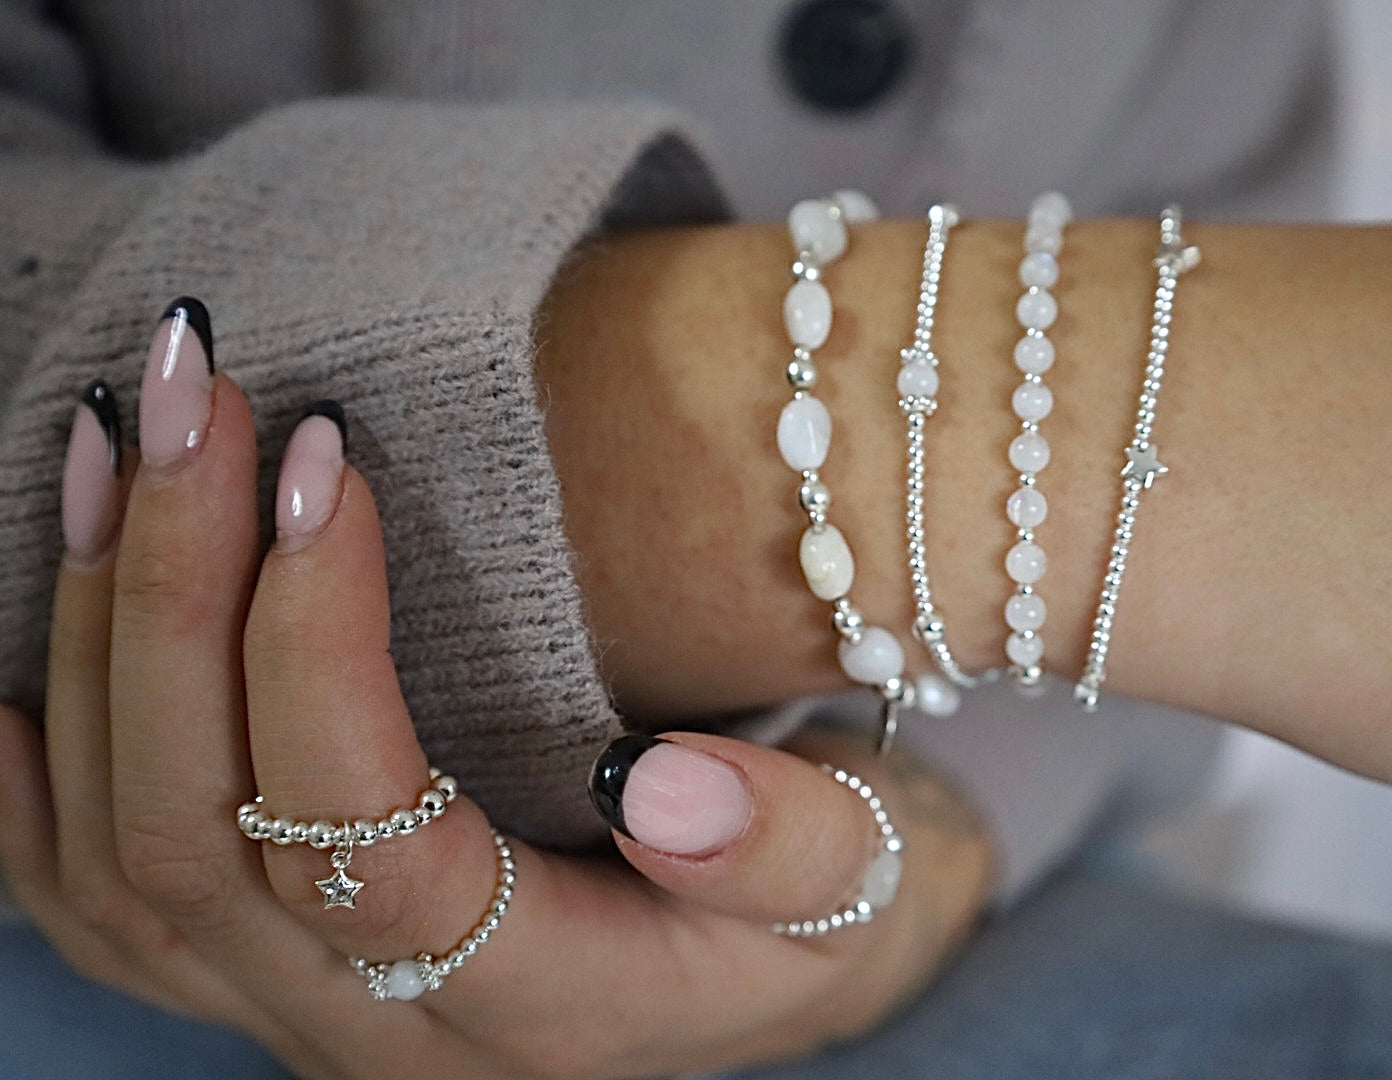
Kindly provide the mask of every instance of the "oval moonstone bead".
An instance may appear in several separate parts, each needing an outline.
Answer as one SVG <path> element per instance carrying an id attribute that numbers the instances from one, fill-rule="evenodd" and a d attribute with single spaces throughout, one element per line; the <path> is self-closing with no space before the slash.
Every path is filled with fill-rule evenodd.
<path id="1" fill-rule="evenodd" d="M 777 429 L 777 441 L 780 454 L 789 467 L 798 472 L 820 468 L 827 455 L 832 431 L 830 414 L 822 402 L 811 394 L 805 394 L 787 403 L 780 414 Z"/>
<path id="2" fill-rule="evenodd" d="M 846 251 L 848 240 L 846 225 L 840 216 L 834 214 L 829 203 L 822 199 L 807 199 L 796 203 L 790 211 L 787 220 L 795 249 L 800 253 L 807 253 L 819 265 L 833 261 Z"/>
<path id="3" fill-rule="evenodd" d="M 854 577 L 854 562 L 852 553 L 842 533 L 834 525 L 826 524 L 810 527 L 802 534 L 799 546 L 799 558 L 809 589 L 820 600 L 833 601 L 849 593 Z"/>
<path id="4" fill-rule="evenodd" d="M 870 626 L 861 631 L 859 640 L 854 642 L 843 638 L 838 647 L 838 659 L 845 674 L 854 681 L 871 685 L 880 684 L 901 674 L 904 666 L 904 653 L 896 637 L 886 629 Z"/>
<path id="5" fill-rule="evenodd" d="M 897 852 L 881 849 L 868 866 L 859 891 L 859 898 L 877 910 L 887 906 L 895 899 L 902 876 L 902 860 Z"/>
<path id="6" fill-rule="evenodd" d="M 794 344 L 810 349 L 820 348 L 825 342 L 829 334 L 832 318 L 832 307 L 830 295 L 825 286 L 819 282 L 805 281 L 795 282 L 785 296 L 784 307 L 785 329 Z"/>
<path id="7" fill-rule="evenodd" d="M 1034 252 L 1024 256 L 1020 264 L 1018 274 L 1020 283 L 1026 288 L 1034 286 L 1046 289 L 1051 288 L 1056 284 L 1059 273 L 1058 261 L 1054 256 L 1046 252 Z"/>
<path id="8" fill-rule="evenodd" d="M 843 189 L 835 192 L 833 197 L 841 207 L 843 220 L 848 223 L 855 224 L 870 222 L 879 219 L 878 207 L 868 195 L 861 191 L 853 189 Z"/>

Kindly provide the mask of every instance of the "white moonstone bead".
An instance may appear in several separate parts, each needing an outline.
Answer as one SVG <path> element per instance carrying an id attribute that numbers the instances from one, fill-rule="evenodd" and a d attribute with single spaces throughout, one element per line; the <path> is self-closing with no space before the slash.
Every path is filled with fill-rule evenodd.
<path id="1" fill-rule="evenodd" d="M 904 664 L 903 650 L 896 637 L 886 629 L 870 626 L 861 631 L 858 642 L 843 638 L 838 646 L 838 658 L 843 671 L 851 680 L 862 683 L 876 685 L 901 675 Z"/>
<path id="2" fill-rule="evenodd" d="M 1047 224 L 1060 230 L 1074 220 L 1074 213 L 1070 201 L 1058 191 L 1048 191 L 1037 196 L 1031 205 L 1028 215 L 1029 223 L 1034 224 Z"/>
<path id="3" fill-rule="evenodd" d="M 808 393 L 785 404 L 780 416 L 777 429 L 777 443 L 781 455 L 790 468 L 798 472 L 820 468 L 824 462 L 828 451 L 832 428 L 830 413 L 819 399 Z"/>
<path id="4" fill-rule="evenodd" d="M 1014 351 L 1014 360 L 1017 367 L 1022 373 L 1041 375 L 1045 373 L 1053 366 L 1055 359 L 1055 350 L 1051 340 L 1042 335 L 1026 335 L 1017 342 Z"/>
<path id="5" fill-rule="evenodd" d="M 1029 253 L 1042 252 L 1057 256 L 1062 248 L 1062 232 L 1058 227 L 1047 224 L 1030 223 L 1027 228 L 1024 240 L 1025 251 Z"/>
<path id="6" fill-rule="evenodd" d="M 1025 287 L 1052 288 L 1057 282 L 1059 271 L 1057 259 L 1047 252 L 1035 252 L 1026 255 L 1021 261 L 1019 269 L 1019 281 Z"/>
<path id="7" fill-rule="evenodd" d="M 1047 558 L 1042 548 L 1030 541 L 1021 541 L 1013 546 L 1007 554 L 1005 566 L 1010 579 L 1022 584 L 1033 584 L 1043 577 L 1047 569 Z"/>
<path id="8" fill-rule="evenodd" d="M 877 220 L 880 215 L 877 206 L 869 196 L 861 191 L 853 189 L 843 189 L 835 192 L 833 198 L 841 207 L 843 220 L 849 224 L 858 224 Z"/>
<path id="9" fill-rule="evenodd" d="M 957 713 L 961 704 L 961 694 L 958 687 L 942 676 L 935 674 L 924 674 L 915 681 L 915 707 L 927 715 L 940 718 L 951 716 Z"/>
<path id="10" fill-rule="evenodd" d="M 1016 315 L 1021 325 L 1027 329 L 1047 330 L 1055 322 L 1058 312 L 1057 303 L 1051 293 L 1044 289 L 1036 288 L 1023 293 L 1017 302 Z"/>
<path id="11" fill-rule="evenodd" d="M 915 361 L 902 366 L 897 378 L 897 388 L 902 397 L 934 397 L 937 393 L 940 381 L 937 369 L 930 363 L 923 361 Z"/>
<path id="12" fill-rule="evenodd" d="M 794 246 L 799 253 L 807 252 L 818 265 L 830 263 L 845 252 L 848 240 L 845 222 L 834 213 L 830 202 L 822 199 L 808 199 L 796 203 L 790 211 L 787 219 Z"/>
<path id="13" fill-rule="evenodd" d="M 1007 499 L 1006 514 L 1011 523 L 1020 528 L 1033 528 L 1041 524 L 1047 517 L 1048 505 L 1046 497 L 1034 487 L 1020 487 Z"/>
<path id="14" fill-rule="evenodd" d="M 1007 625 L 1016 631 L 1037 631 L 1043 626 L 1047 615 L 1047 609 L 1044 600 L 1036 594 L 1031 593 L 1027 595 L 1014 595 L 1006 602 L 1004 614 Z"/>
<path id="15" fill-rule="evenodd" d="M 1013 468 L 1022 473 L 1036 473 L 1043 470 L 1048 465 L 1050 458 L 1050 448 L 1047 440 L 1036 432 L 1025 432 L 1016 437 L 1011 443 L 1009 449 L 1009 461 Z"/>
<path id="16" fill-rule="evenodd" d="M 1012 396 L 1012 406 L 1015 413 L 1021 420 L 1038 422 L 1048 416 L 1052 410 L 1054 402 L 1052 391 L 1046 386 L 1027 381 L 1017 387 Z"/>
<path id="17" fill-rule="evenodd" d="M 832 311 L 830 293 L 822 283 L 804 280 L 794 283 L 785 296 L 784 307 L 785 327 L 790 338 L 794 344 L 810 349 L 819 348 L 826 340 L 831 327 Z"/>
<path id="18" fill-rule="evenodd" d="M 849 593 L 854 577 L 854 562 L 852 553 L 842 533 L 834 525 L 825 524 L 820 527 L 810 527 L 802 535 L 799 546 L 799 560 L 809 588 L 818 599 L 829 601 L 835 600 Z"/>
<path id="19" fill-rule="evenodd" d="M 1008 658 L 1013 664 L 1027 668 L 1038 664 L 1043 655 L 1043 639 L 1037 635 L 1024 636 L 1018 633 L 1012 633 L 1006 640 L 1005 650 Z"/>
<path id="20" fill-rule="evenodd" d="M 869 904 L 872 909 L 880 909 L 892 903 L 895 898 L 902 876 L 902 860 L 898 853 L 882 848 L 867 868 L 858 897 Z"/>
<path id="21" fill-rule="evenodd" d="M 389 967 L 385 979 L 387 993 L 390 998 L 405 1001 L 414 1000 L 424 992 L 425 986 L 420 974 L 417 962 L 413 960 L 403 959 L 395 962 Z"/>

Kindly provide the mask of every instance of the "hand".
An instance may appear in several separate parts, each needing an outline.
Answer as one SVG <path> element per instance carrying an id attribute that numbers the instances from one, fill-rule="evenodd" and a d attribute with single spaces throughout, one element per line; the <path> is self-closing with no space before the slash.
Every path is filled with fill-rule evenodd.
<path id="1" fill-rule="evenodd" d="M 0 709 L 0 856 L 18 900 L 76 969 L 149 1001 L 246 1030 L 304 1076 L 418 1077 L 421 1069 L 468 1077 L 618 1077 L 712 1068 L 788 1056 L 867 1028 L 926 980 L 971 926 L 989 877 L 988 844 L 963 804 L 930 777 L 877 761 L 846 745 L 808 742 L 801 752 L 859 771 L 880 793 L 907 845 L 899 899 L 869 924 L 801 941 L 772 934 L 772 921 L 828 913 L 853 893 L 877 843 L 865 803 L 798 756 L 712 736 L 685 733 L 610 774 L 602 792 L 636 839 L 618 838 L 626 860 L 558 856 L 515 841 L 516 898 L 493 938 L 438 990 L 411 1001 L 374 1002 L 346 956 L 382 961 L 450 951 L 488 907 L 497 871 L 487 820 L 463 795 L 418 833 L 354 851 L 350 872 L 366 883 L 354 909 L 326 909 L 313 881 L 328 874 L 326 851 L 251 842 L 236 829 L 235 809 L 257 791 L 280 816 L 341 822 L 414 805 L 428 772 L 391 664 L 387 586 L 379 523 L 365 480 L 345 461 L 334 406 L 301 421 L 282 460 L 275 547 L 261 560 L 257 546 L 254 432 L 248 402 L 230 377 L 212 374 L 211 335 L 201 304 L 183 299 L 159 324 L 141 392 L 142 457 L 113 472 L 93 405 L 79 407 L 64 484 L 66 550 L 56 590 L 44 736 L 15 712 Z"/>

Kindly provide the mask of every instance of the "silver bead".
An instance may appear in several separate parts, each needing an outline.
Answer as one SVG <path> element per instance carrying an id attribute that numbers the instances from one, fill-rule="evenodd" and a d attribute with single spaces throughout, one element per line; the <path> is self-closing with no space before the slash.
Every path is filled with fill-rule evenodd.
<path id="1" fill-rule="evenodd" d="M 819 480 L 813 480 L 802 483 L 799 488 L 798 493 L 799 503 L 803 510 L 809 513 L 817 513 L 824 514 L 828 511 L 831 504 L 831 495 L 829 489 Z"/>
<path id="2" fill-rule="evenodd" d="M 817 381 L 818 373 L 815 365 L 810 358 L 804 359 L 795 356 L 786 366 L 785 375 L 790 386 L 799 391 L 813 388 Z"/>
<path id="3" fill-rule="evenodd" d="M 850 635 L 858 633 L 864 628 L 863 616 L 843 598 L 837 601 L 836 608 L 833 614 L 833 624 L 836 630 L 843 635 Z"/>
<path id="4" fill-rule="evenodd" d="M 354 843 L 363 846 L 370 846 L 378 839 L 378 832 L 376 823 L 369 819 L 359 819 L 353 823 Z"/>
<path id="5" fill-rule="evenodd" d="M 420 809 L 426 811 L 429 818 L 438 817 L 444 813 L 447 805 L 446 797 L 436 789 L 429 789 L 422 794 L 420 801 Z"/>
<path id="6" fill-rule="evenodd" d="M 294 824 L 290 819 L 276 818 L 270 824 L 268 836 L 271 841 L 281 847 L 291 843 L 291 834 Z"/>
<path id="7" fill-rule="evenodd" d="M 447 802 L 453 801 L 458 795 L 458 781 L 451 775 L 440 775 L 433 783 L 434 789 L 444 796 Z"/>
<path id="8" fill-rule="evenodd" d="M 325 820 L 317 820 L 310 826 L 308 841 L 311 847 L 317 850 L 322 850 L 334 846 L 335 823 Z"/>
<path id="9" fill-rule="evenodd" d="M 396 834 L 404 836 L 411 835 L 417 827 L 417 820 L 411 811 L 403 810 L 398 810 L 391 815 L 391 823 Z"/>

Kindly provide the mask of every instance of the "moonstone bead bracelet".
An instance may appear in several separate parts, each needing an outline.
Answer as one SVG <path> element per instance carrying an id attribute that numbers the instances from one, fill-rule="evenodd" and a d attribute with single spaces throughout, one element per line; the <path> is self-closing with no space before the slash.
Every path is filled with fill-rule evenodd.
<path id="1" fill-rule="evenodd" d="M 1018 532 L 1004 562 L 1009 576 L 1016 584 L 1015 592 L 1006 602 L 1004 615 L 1009 631 L 1004 648 L 1013 674 L 1021 686 L 1034 686 L 1042 679 L 1044 643 L 1040 633 L 1048 612 L 1035 587 L 1047 570 L 1047 559 L 1033 532 L 1047 517 L 1048 502 L 1037 486 L 1037 475 L 1050 463 L 1050 444 L 1039 432 L 1039 424 L 1053 409 L 1053 395 L 1042 379 L 1055 361 L 1055 348 L 1046 334 L 1057 318 L 1058 306 L 1050 290 L 1060 276 L 1057 258 L 1062 248 L 1064 229 L 1074 216 L 1066 198 L 1057 192 L 1046 192 L 1035 199 L 1029 212 L 1024 242 L 1025 252 L 1017 273 L 1024 290 L 1014 312 L 1025 333 L 1014 349 L 1014 362 L 1024 378 L 1012 393 L 1011 406 L 1020 423 L 1020 433 L 1008 444 L 1008 462 L 1019 475 L 1019 486 L 1006 501 L 1006 516 Z"/>
<path id="2" fill-rule="evenodd" d="M 1199 248 L 1184 245 L 1181 234 L 1181 213 L 1177 206 L 1170 205 L 1162 212 L 1160 222 L 1160 243 L 1154 263 L 1157 277 L 1149 345 L 1132 440 L 1124 449 L 1126 460 L 1120 474 L 1122 481 L 1120 505 L 1088 651 L 1082 675 L 1075 686 L 1075 698 L 1089 713 L 1097 710 L 1101 688 L 1106 678 L 1106 666 L 1116 608 L 1130 550 L 1141 493 L 1151 488 L 1157 478 L 1170 471 L 1159 461 L 1159 452 L 1152 440 L 1157 404 L 1168 354 L 1174 300 L 1178 277 L 1200 263 Z"/>
<path id="3" fill-rule="evenodd" d="M 879 213 L 868 197 L 856 191 L 840 191 L 828 198 L 803 200 L 789 212 L 788 223 L 796 255 L 791 268 L 793 281 L 783 304 L 784 323 L 794 351 L 784 371 L 794 396 L 782 409 L 777 426 L 777 445 L 784 462 L 799 475 L 798 500 L 809 522 L 799 541 L 799 562 L 811 593 L 833 605 L 833 625 L 839 636 L 838 659 L 844 673 L 855 682 L 877 687 L 886 701 L 881 749 L 887 748 L 897 725 L 898 708 L 912 703 L 913 689 L 903 680 L 904 654 L 896 636 L 884 627 L 868 626 L 849 598 L 856 568 L 851 550 L 842 532 L 827 519 L 832 496 L 819 473 L 829 451 L 832 427 L 830 414 L 823 402 L 812 393 L 818 377 L 812 353 L 826 342 L 832 323 L 831 297 L 822 279 L 823 269 L 842 255 L 848 244 L 847 225 L 876 219 Z"/>
<path id="4" fill-rule="evenodd" d="M 931 343 L 943 264 L 950 231 L 959 221 L 958 210 L 952 205 L 933 205 L 926 214 L 929 230 L 924 250 L 922 275 L 912 344 L 900 351 L 901 365 L 896 380 L 899 407 L 906 420 L 907 465 L 906 514 L 907 561 L 915 607 L 914 636 L 923 644 L 941 675 L 922 675 L 915 684 L 915 703 L 920 710 L 935 716 L 951 716 L 960 707 L 960 688 L 973 688 L 994 675 L 971 676 L 958 665 L 946 641 L 944 620 L 934 604 L 927 567 L 923 513 L 924 461 L 924 428 L 926 419 L 936 411 L 939 385 L 938 358 Z"/>

